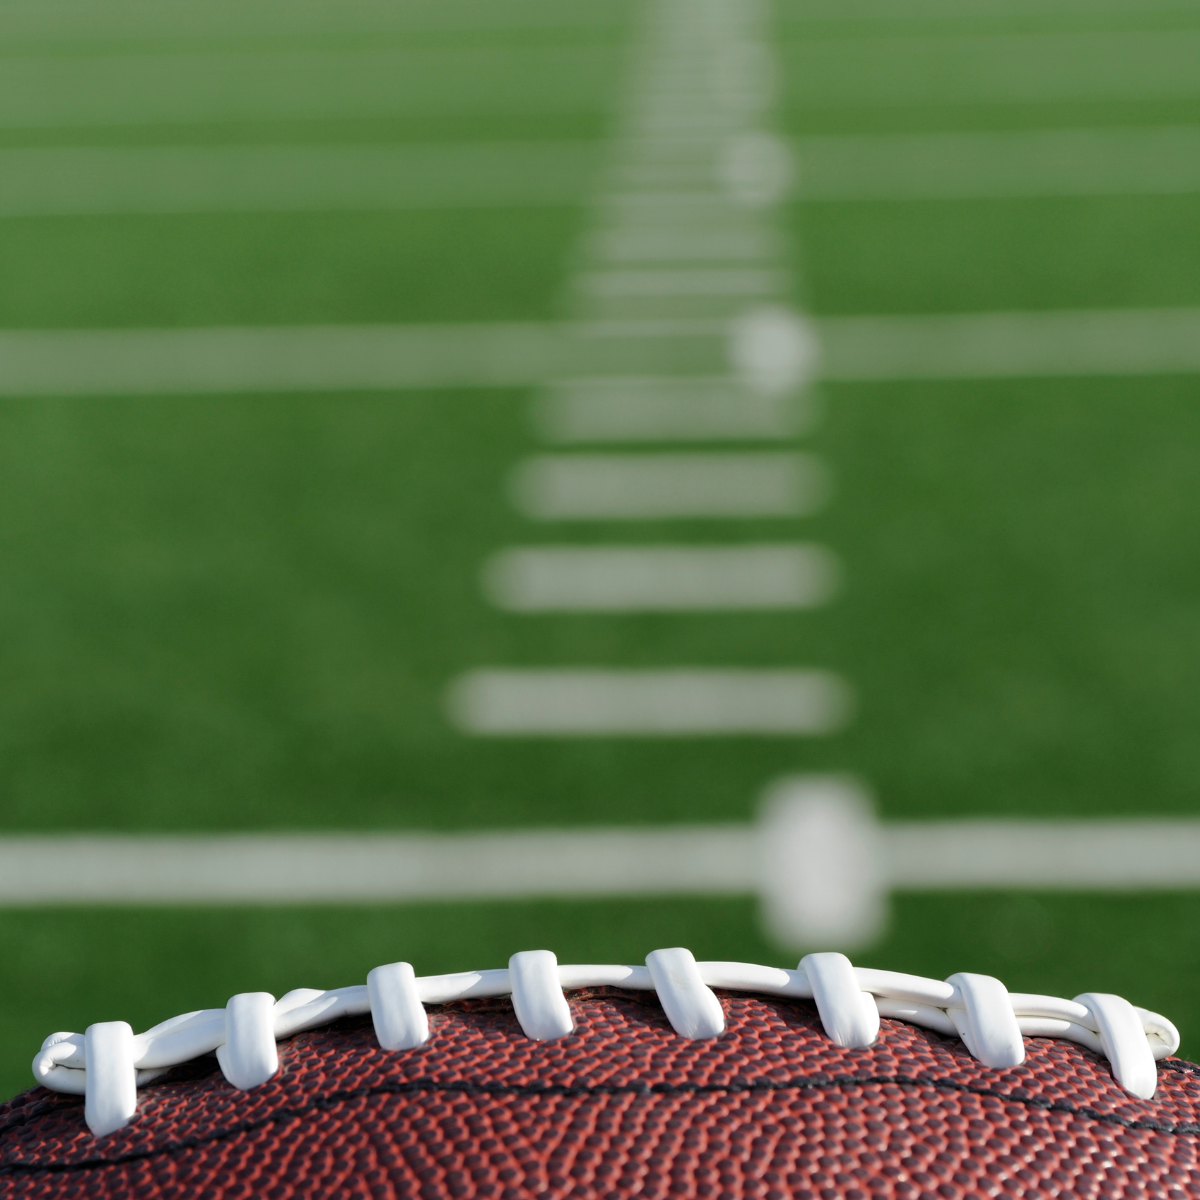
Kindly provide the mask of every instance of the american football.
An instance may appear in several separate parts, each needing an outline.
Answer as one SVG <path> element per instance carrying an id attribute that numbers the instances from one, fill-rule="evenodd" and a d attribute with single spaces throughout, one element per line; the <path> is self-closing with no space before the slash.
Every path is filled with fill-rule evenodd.
<path id="1" fill-rule="evenodd" d="M 135 1200 L 1200 1200 L 1200 702 L 1200 0 L 0 0 L 0 1198 Z"/>
<path id="2" fill-rule="evenodd" d="M 943 981 L 855 967 L 840 953 L 811 954 L 793 971 L 734 962 L 697 962 L 686 949 L 653 951 L 643 967 L 560 965 L 547 950 L 517 953 L 505 969 L 417 979 L 407 962 L 377 968 L 363 985 L 333 991 L 235 995 L 226 1008 L 186 1014 L 137 1036 L 120 1021 L 48 1038 L 33 1068 L 50 1089 L 25 1093 L 0 1112 L 0 1195 L 7 1197 L 419 1197 L 423 1200 L 642 1197 L 955 1200 L 977 1197 L 1180 1197 L 1200 1195 L 1200 1071 L 1170 1056 L 1179 1040 L 1170 1022 L 1115 995 L 1083 994 L 1073 1000 L 1009 993 L 997 979 L 965 972 Z"/>

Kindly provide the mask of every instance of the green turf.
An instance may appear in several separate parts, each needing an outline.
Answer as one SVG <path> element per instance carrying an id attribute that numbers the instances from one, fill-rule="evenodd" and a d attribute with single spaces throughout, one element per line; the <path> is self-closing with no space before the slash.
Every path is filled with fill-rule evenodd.
<path id="1" fill-rule="evenodd" d="M 413 211 L 400 220 L 388 213 L 132 217 L 0 219 L 0 253 L 14 286 L 0 290 L 0 327 L 144 327 L 243 324 L 249 325 L 519 319 L 546 319 L 556 314 L 563 262 L 582 219 L 574 209 L 526 208 L 509 210 Z"/>
<path id="2" fill-rule="evenodd" d="M 852 766 L 874 782 L 886 811 L 900 813 L 1190 811 L 1200 764 L 1195 738 L 1200 638 L 1190 631 L 1199 570 L 1181 553 L 1200 504 L 1200 416 L 1192 379 L 1047 381 L 829 388 L 828 420 L 814 445 L 838 466 L 838 502 L 812 522 L 709 523 L 692 537 L 820 535 L 845 556 L 850 580 L 843 601 L 820 614 L 747 616 L 519 617 L 490 611 L 477 584 L 480 564 L 497 545 L 578 536 L 569 526 L 529 527 L 498 501 L 508 467 L 529 446 L 518 395 L 471 393 L 369 397 L 10 401 L 0 407 L 0 496 L 9 520 L 0 535 L 8 576 L 0 592 L 4 626 L 21 632 L 1 649 L 9 828 L 435 827 L 742 818 L 770 776 L 800 767 Z M 484 662 L 665 664 L 815 662 L 844 670 L 861 693 L 862 720 L 835 740 L 464 742 L 441 717 L 441 692 L 455 673 Z M 588 531 L 586 539 L 679 537 L 680 529 L 656 524 L 632 533 L 613 524 Z"/>
<path id="3" fill-rule="evenodd" d="M 1171 28 L 1146 28 L 1002 31 L 996 30 L 872 31 L 860 37 L 814 36 L 787 45 L 781 58 L 787 106 L 916 105 L 1175 101 L 1200 99 L 1200 82 L 1193 63 L 1200 44 L 1200 28 L 1185 18 Z"/>
<path id="4" fill-rule="evenodd" d="M 854 770 L 871 784 L 887 817 L 1195 814 L 1200 773 L 1200 573 L 1193 550 L 1200 522 L 1200 397 L 1195 377 L 832 386 L 812 446 L 833 468 L 837 491 L 830 510 L 806 521 L 576 526 L 525 522 L 504 501 L 504 479 L 518 458 L 537 450 L 524 391 L 302 396 L 0 401 L 0 827 L 10 831 L 471 828 L 746 819 L 771 778 L 802 769 Z M 179 27 L 138 29 L 116 8 L 108 32 L 0 11 L 0 89 L 3 145 L 214 144 L 601 138 L 614 118 L 632 18 L 624 5 L 593 16 L 506 1 L 456 27 L 453 4 L 407 29 L 356 5 L 306 108 L 302 89 L 248 92 L 218 113 L 176 85 L 204 54 L 272 56 L 270 80 L 321 46 L 329 10 L 310 5 L 291 35 L 275 35 L 261 5 L 234 28 L 230 9 L 184 10 Z M 588 211 L 566 208 L 352 214 L 0 220 L 0 328 L 550 319 L 565 311 L 564 286 Z M 751 901 L 620 902 L 294 909 L 44 910 L 0 913 L 0 1088 L 19 1089 L 42 1035 L 116 1016 L 143 1025 L 246 989 L 349 984 L 382 960 L 407 956 L 423 971 L 501 965 L 513 949 L 547 944 L 565 959 L 636 961 L 657 944 L 689 944 L 699 955 L 789 962 L 758 933 Z M 789 0 L 780 15 L 785 133 L 1047 128 L 1200 122 L 1192 52 L 1200 10 L 1077 2 L 1042 12 L 1008 3 L 830 6 Z M 807 304 L 822 314 L 1181 305 L 1200 303 L 1196 199 L 1179 197 L 798 206 L 790 212 Z M 835 739 L 475 742 L 454 732 L 441 711 L 444 686 L 459 671 L 484 664 L 668 664 L 827 665 L 852 679 L 861 703 L 857 723 Z M 1015 988 L 1064 994 L 1108 988 L 1177 1019 L 1200 1052 L 1198 898 L 1014 895 L 897 896 L 889 933 L 859 961 L 913 972 L 992 971 Z M 549 541 L 809 539 L 833 546 L 848 569 L 845 596 L 822 612 L 752 616 L 520 617 L 491 610 L 478 585 L 484 559 L 501 546 Z M 184 73 L 159 95 L 144 62 L 92 113 L 77 88 L 30 117 L 31 97 L 75 63 L 110 80 L 120 57 L 166 52 Z M 436 64 L 379 105 L 381 56 L 425 50 Z M 1114 53 L 1132 56 L 1117 78 L 1099 70 Z M 154 103 L 113 123 L 141 95 Z M 515 62 L 533 64 L 507 89 Z"/>
<path id="5" fill-rule="evenodd" d="M 0 648 L 2 753 L 9 764 L 8 826 L 99 828 L 439 827 L 739 818 L 749 812 L 765 779 L 803 763 L 806 751 L 788 739 L 670 742 L 463 742 L 442 716 L 442 692 L 455 673 L 483 663 L 825 662 L 818 631 L 827 617 L 798 622 L 793 615 L 598 618 L 504 616 L 488 608 L 478 583 L 481 563 L 499 545 L 577 535 L 567 527 L 531 528 L 502 503 L 504 477 L 520 454 L 531 449 L 522 394 L 438 393 L 425 395 L 12 401 L 0 405 L 0 503 L 11 516 L 0 538 L 10 577 L 0 589 L 0 621 L 25 632 Z M 690 537 L 774 538 L 799 531 L 794 521 L 707 523 Z M 587 540 L 676 537 L 679 528 L 655 524 L 632 531 L 612 525 L 586 531 Z"/>
<path id="6" fill-rule="evenodd" d="M 1200 767 L 1200 699 L 1191 683 L 1200 665 L 1200 570 L 1187 550 L 1200 506 L 1200 484 L 1193 465 L 1200 450 L 1200 410 L 1194 378 L 919 384 L 831 388 L 830 419 L 820 444 L 840 467 L 841 498 L 823 523 L 830 544 L 847 547 L 849 582 L 844 603 L 830 611 L 835 661 L 846 662 L 860 688 L 863 714 L 843 751 L 877 784 L 884 809 L 898 814 L 943 815 L 966 811 L 1029 815 L 1194 812 Z"/>
<path id="7" fill-rule="evenodd" d="M 297 48 L 289 45 L 165 48 L 158 53 L 112 51 L 13 56 L 4 61 L 0 87 L 0 125 L 15 128 L 221 122 L 247 120 L 295 121 L 498 111 L 516 114 L 549 112 L 588 113 L 609 107 L 611 85 L 620 66 L 619 50 L 604 44 L 398 46 L 374 42 L 350 47 L 324 44 Z"/>
<path id="8" fill-rule="evenodd" d="M 1200 215 L 1200 197 L 1191 195 L 1147 198 L 1116 197 L 984 201 L 823 204 L 803 205 L 794 222 L 804 250 L 808 286 L 815 308 L 824 314 L 1025 309 L 1185 306 L 1200 302 L 1200 241 L 1193 235 Z"/>

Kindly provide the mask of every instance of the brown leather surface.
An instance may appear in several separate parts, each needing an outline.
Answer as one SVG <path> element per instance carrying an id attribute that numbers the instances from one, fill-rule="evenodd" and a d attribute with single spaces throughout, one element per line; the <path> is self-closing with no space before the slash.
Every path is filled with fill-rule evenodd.
<path id="1" fill-rule="evenodd" d="M 431 1040 L 419 1050 L 392 1054 L 378 1048 L 368 1019 L 345 1021 L 280 1044 L 280 1073 L 263 1087 L 240 1093 L 225 1081 L 212 1057 L 178 1069 L 140 1092 L 139 1114 L 128 1127 L 104 1139 L 94 1139 L 83 1123 L 82 1100 L 35 1089 L 0 1107 L 0 1197 L 367 1197 L 474 1198 L 640 1197 L 785 1200 L 957 1200 L 961 1197 L 1200 1197 L 1200 1070 L 1177 1060 L 1162 1062 L 1156 1099 L 1137 1101 L 1118 1088 L 1105 1062 L 1071 1043 L 1030 1038 L 1024 1066 L 1000 1072 L 983 1067 L 957 1042 L 890 1020 L 868 1050 L 841 1051 L 826 1039 L 811 1004 L 723 993 L 729 1029 L 718 1039 L 691 1043 L 674 1034 L 653 995 L 599 989 L 570 995 L 577 1031 L 566 1039 L 536 1044 L 523 1036 L 507 1000 L 459 1003 L 431 1012 Z"/>

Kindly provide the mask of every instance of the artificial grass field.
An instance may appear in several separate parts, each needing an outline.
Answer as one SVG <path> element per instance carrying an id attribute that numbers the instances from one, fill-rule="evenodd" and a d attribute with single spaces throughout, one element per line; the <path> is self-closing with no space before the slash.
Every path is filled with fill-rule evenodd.
<path id="1" fill-rule="evenodd" d="M 884 817 L 1168 815 L 1200 809 L 1200 388 L 1183 377 L 823 385 L 821 425 L 803 442 L 834 470 L 834 503 L 805 520 L 531 524 L 504 501 L 504 480 L 518 458 L 538 450 L 525 390 L 0 400 L 0 809 L 4 832 L 443 829 L 747 820 L 771 779 L 805 769 L 851 771 L 870 783 Z M 126 6 L 78 25 L 10 5 L 0 19 L 0 147 L 605 139 L 614 122 L 638 9 L 500 2 L 496 7 L 307 8 L 288 26 L 276 11 L 187 4 L 144 23 Z M 589 210 L 580 205 L 352 213 L 25 217 L 0 219 L 0 328 L 88 328 L 555 319 Z M 42 1036 L 118 1017 L 140 1027 L 246 990 L 349 984 L 380 962 L 407 957 L 421 973 L 503 964 L 513 950 L 548 945 L 565 961 L 638 961 L 655 945 L 688 944 L 698 956 L 792 963 L 759 934 L 751 901 L 648 900 L 266 909 L 56 909 L 0 911 L 0 1090 L 23 1089 Z M 1200 37 L 1200 5 L 1062 4 L 1041 13 L 1006 0 L 949 9 L 863 2 L 847 15 L 792 0 L 777 11 L 783 130 L 795 134 L 1181 124 L 1200 121 L 1200 91 L 1172 49 Z M 792 205 L 800 301 L 820 315 L 1200 304 L 1200 197 L 1170 196 Z M 1017 991 L 1117 991 L 1179 1023 L 1186 1055 L 1200 1052 L 1200 896 L 898 895 L 889 933 L 855 961 L 918 973 L 993 972 Z M 828 666 L 853 682 L 860 711 L 846 732 L 824 739 L 474 741 L 452 730 L 441 707 L 447 681 L 475 665 L 679 665 Z M 775 614 L 514 616 L 489 607 L 478 582 L 483 561 L 504 545 L 572 542 L 820 540 L 845 563 L 845 593 L 824 610 Z M 200 56 L 254 56 L 268 83 L 179 109 Z M 354 56 L 422 56 L 441 64 L 393 89 Z M 70 81 L 118 78 L 112 60 L 145 60 L 122 95 L 94 105 Z M 319 66 L 309 91 L 267 88 L 291 57 Z M 20 89 L 31 80 L 67 82 L 43 114 Z"/>

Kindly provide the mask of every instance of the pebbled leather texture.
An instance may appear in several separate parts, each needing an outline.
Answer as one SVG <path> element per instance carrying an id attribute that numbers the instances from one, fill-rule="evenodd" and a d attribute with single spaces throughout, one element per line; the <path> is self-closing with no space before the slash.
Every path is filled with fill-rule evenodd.
<path id="1" fill-rule="evenodd" d="M 873 1047 L 843 1051 L 826 1039 L 811 1003 L 720 993 L 729 1028 L 717 1039 L 690 1042 L 674 1034 L 653 994 L 597 989 L 569 995 L 576 1032 L 556 1041 L 534 1042 L 522 1035 L 508 999 L 455 1003 L 430 1012 L 432 1037 L 421 1049 L 391 1053 L 378 1047 L 368 1018 L 349 1020 L 281 1042 L 279 1075 L 253 1091 L 235 1091 L 210 1057 L 177 1069 L 141 1091 L 137 1118 L 118 1133 L 96 1140 L 84 1126 L 82 1100 L 36 1088 L 0 1107 L 0 1200 L 12 1197 L 365 1198 L 555 1200 L 559 1197 L 742 1200 L 956 1200 L 980 1197 L 1200 1199 L 1200 1067 L 1165 1059 L 1155 1100 L 1137 1101 L 1117 1086 L 1106 1062 L 1068 1041 L 1029 1039 L 1025 1064 L 1007 1071 L 984 1068 L 958 1042 L 888 1019 Z"/>

